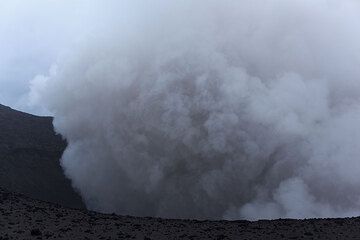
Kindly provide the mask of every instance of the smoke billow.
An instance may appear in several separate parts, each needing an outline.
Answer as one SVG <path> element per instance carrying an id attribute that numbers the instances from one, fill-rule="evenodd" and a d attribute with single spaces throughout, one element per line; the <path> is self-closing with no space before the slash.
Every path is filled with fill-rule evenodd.
<path id="1" fill-rule="evenodd" d="M 46 103 L 55 116 L 54 127 L 70 142 L 62 158 L 62 167 L 91 210 L 135 215 L 188 218 L 208 218 L 245 219 L 292 217 L 297 218 L 360 215 L 360 27 L 360 6 L 356 1 L 328 0 L 296 0 L 292 1 L 272 0 L 226 0 L 174 1 L 156 0 L 152 1 L 124 1 L 113 6 L 116 18 L 108 18 L 105 25 L 80 47 L 76 47 L 59 61 L 49 76 L 37 78 L 32 87 L 32 94 Z"/>

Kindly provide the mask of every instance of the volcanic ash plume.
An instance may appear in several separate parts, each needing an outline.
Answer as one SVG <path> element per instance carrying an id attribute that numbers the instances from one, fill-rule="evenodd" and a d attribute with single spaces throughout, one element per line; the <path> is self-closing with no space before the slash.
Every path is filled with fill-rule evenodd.
<path id="1" fill-rule="evenodd" d="M 55 128 L 70 142 L 62 158 L 62 165 L 67 175 L 82 195 L 88 207 L 93 210 L 123 214 L 179 218 L 246 219 L 290 217 L 297 218 L 360 215 L 360 27 L 360 6 L 356 1 L 328 0 L 311 1 L 249 0 L 236 1 L 226 0 L 173 1 L 155 0 L 151 1 L 124 1 L 113 6 L 115 16 L 122 16 L 106 22 L 106 30 L 100 29 L 80 47 L 74 47 L 72 52 L 60 59 L 52 73 L 34 83 L 32 91 L 55 115 Z"/>

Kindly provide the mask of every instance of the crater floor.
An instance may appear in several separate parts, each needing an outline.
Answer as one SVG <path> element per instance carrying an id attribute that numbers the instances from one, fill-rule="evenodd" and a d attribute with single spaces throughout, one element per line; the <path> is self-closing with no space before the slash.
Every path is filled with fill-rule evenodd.
<path id="1" fill-rule="evenodd" d="M 7 191 L 0 188 L 0 240 L 17 239 L 131 239 L 149 240 L 176 239 L 250 239 L 333 239 L 360 239 L 360 218 L 328 219 L 290 220 L 275 220 L 271 221 L 265 220 L 253 222 L 247 221 L 212 221 L 178 220 L 154 218 L 143 218 L 96 213 L 90 211 L 66 208 L 59 205 L 29 198 L 23 195 Z"/>

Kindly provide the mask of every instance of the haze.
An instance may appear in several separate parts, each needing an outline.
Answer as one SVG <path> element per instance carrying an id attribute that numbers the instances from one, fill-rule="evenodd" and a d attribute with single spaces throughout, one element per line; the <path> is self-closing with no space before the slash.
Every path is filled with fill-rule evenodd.
<path id="1" fill-rule="evenodd" d="M 65 172 L 84 199 L 89 209 L 130 215 L 187 218 L 233 219 L 333 217 L 354 216 L 360 214 L 360 104 L 360 7 L 358 1 L 328 0 L 309 1 L 261 0 L 137 1 L 39 1 L 26 3 L 3 3 L 1 18 L 9 23 L 1 25 L 1 34 L 6 36 L 0 47 L 5 53 L 1 71 L 1 100 L 18 108 L 37 113 L 51 113 L 55 118 L 54 123 L 56 130 L 66 138 L 69 144 L 61 161 Z"/>

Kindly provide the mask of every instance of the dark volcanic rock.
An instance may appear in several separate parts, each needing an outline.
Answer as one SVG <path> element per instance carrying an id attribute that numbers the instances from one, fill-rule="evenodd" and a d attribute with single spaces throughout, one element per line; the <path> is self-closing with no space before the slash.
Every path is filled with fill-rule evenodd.
<path id="1" fill-rule="evenodd" d="M 31 231 L 31 235 L 34 236 L 38 236 L 42 235 L 41 231 L 38 229 L 32 229 Z"/>
<path id="2" fill-rule="evenodd" d="M 7 106 L 0 105 L 0 187 L 16 192 L 23 193 L 34 198 L 61 204 L 65 206 L 77 208 L 83 208 L 84 206 L 78 194 L 74 192 L 68 179 L 66 179 L 59 164 L 59 160 L 66 146 L 66 142 L 58 135 L 56 135 L 53 129 L 51 117 L 40 117 L 13 110 Z"/>
<path id="3" fill-rule="evenodd" d="M 102 214 L 83 210 L 68 209 L 58 205 L 31 199 L 22 195 L 8 192 L 0 188 L 0 240 L 11 239 L 132 239 L 145 240 L 193 239 L 219 240 L 224 239 L 252 239 L 319 239 L 328 240 L 337 239 L 341 240 L 348 239 L 360 239 L 360 218 L 295 220 L 285 219 L 270 221 L 258 221 L 254 222 L 244 221 L 211 221 L 179 220 L 152 218 L 143 218 Z"/>

